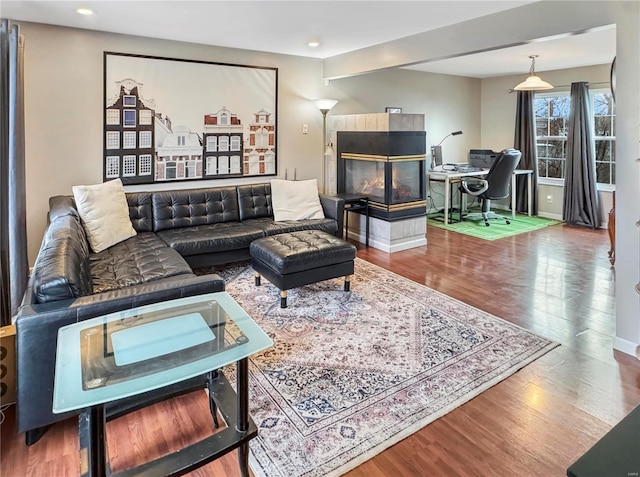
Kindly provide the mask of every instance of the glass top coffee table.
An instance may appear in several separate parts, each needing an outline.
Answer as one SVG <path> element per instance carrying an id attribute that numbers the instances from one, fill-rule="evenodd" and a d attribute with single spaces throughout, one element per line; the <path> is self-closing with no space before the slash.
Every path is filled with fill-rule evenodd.
<path id="1" fill-rule="evenodd" d="M 248 475 L 248 443 L 258 432 L 248 413 L 248 357 L 271 346 L 273 342 L 225 291 L 163 302 L 114 313 L 72 324 L 59 329 L 54 382 L 53 413 L 60 413 L 81 409 L 80 426 L 81 467 L 84 475 L 154 475 L 181 475 L 205 464 L 237 448 L 242 475 Z M 210 437 L 181 450 L 137 467 L 113 474 L 109 471 L 104 436 L 105 421 L 194 388 L 209 387 L 211 411 L 217 428 L 216 408 L 218 404 L 228 427 Z M 235 362 L 237 366 L 237 394 L 218 369 Z M 235 417 L 229 409 L 235 402 Z"/>

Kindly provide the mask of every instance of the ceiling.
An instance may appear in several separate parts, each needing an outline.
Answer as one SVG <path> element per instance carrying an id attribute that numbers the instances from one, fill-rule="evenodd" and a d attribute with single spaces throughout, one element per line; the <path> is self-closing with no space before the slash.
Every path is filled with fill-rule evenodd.
<path id="1" fill-rule="evenodd" d="M 498 0 L 494 1 L 462 0 L 437 1 L 429 0 L 399 1 L 314 1 L 310 0 L 286 1 L 263 0 L 203 1 L 109 0 L 69 1 L 1 0 L 0 15 L 4 18 L 156 38 L 319 58 L 325 58 L 528 4 L 533 1 Z M 615 26 L 587 33 L 411 66 L 416 70 L 481 78 L 529 72 L 529 55 L 537 53 L 536 72 L 610 63 L 615 55 Z M 93 15 L 80 15 L 75 10 L 81 7 L 91 8 Z M 306 44 L 314 39 L 321 45 L 313 49 Z"/>

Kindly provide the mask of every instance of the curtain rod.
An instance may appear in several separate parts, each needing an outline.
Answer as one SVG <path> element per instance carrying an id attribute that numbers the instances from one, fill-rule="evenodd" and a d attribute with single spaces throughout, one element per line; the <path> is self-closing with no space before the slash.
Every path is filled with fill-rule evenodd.
<path id="1" fill-rule="evenodd" d="M 605 85 L 609 86 L 611 82 L 605 81 L 607 82 L 588 82 L 590 86 L 591 85 Z M 567 88 L 571 86 L 570 84 L 568 85 L 560 85 L 554 86 L 554 89 L 559 88 Z M 508 90 L 508 93 L 512 93 L 516 90 L 512 88 Z M 551 90 L 546 90 L 549 91 L 553 91 Z"/>

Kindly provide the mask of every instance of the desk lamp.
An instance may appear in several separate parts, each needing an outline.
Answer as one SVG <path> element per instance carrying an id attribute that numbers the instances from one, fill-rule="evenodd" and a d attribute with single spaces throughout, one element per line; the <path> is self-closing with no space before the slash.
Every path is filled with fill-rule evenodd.
<path id="1" fill-rule="evenodd" d="M 433 169 L 437 166 L 442 164 L 442 151 L 441 144 L 450 136 L 455 136 L 463 134 L 463 131 L 459 130 L 460 131 L 455 131 L 448 134 L 436 145 L 431 147 L 431 169 Z"/>

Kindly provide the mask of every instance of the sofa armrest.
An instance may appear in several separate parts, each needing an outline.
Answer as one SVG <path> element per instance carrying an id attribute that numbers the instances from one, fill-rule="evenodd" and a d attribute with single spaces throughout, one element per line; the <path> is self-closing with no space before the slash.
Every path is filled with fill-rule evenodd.
<path id="1" fill-rule="evenodd" d="M 337 223 L 337 229 L 336 236 L 341 237 L 343 232 L 344 210 L 345 203 L 344 199 L 338 197 L 325 195 L 326 194 L 319 194 L 321 204 L 325 217 L 334 219 Z"/>
<path id="2" fill-rule="evenodd" d="M 216 292 L 224 290 L 224 281 L 217 275 L 206 275 L 202 276 L 186 275 L 183 277 L 174 277 L 107 292 L 66 300 L 37 304 L 25 304 L 19 311 L 16 321 L 17 387 L 18 432 L 23 432 L 47 425 L 65 418 L 76 413 L 52 414 L 53 387 L 58 328 L 98 316 L 131 308 L 167 300 Z"/>

